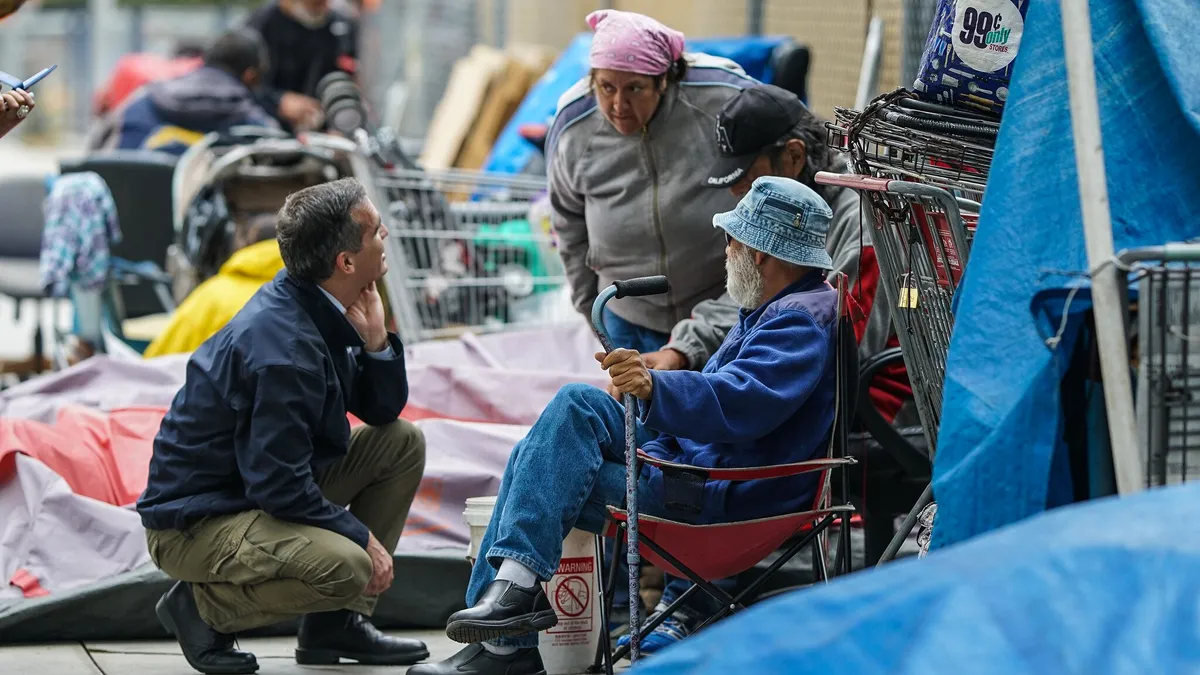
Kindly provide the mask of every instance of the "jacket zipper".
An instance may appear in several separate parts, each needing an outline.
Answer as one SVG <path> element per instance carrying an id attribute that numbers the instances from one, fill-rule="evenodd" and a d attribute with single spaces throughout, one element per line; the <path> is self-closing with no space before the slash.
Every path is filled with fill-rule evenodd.
<path id="1" fill-rule="evenodd" d="M 659 247 L 659 269 L 661 274 L 667 275 L 667 260 L 665 246 L 665 239 L 661 221 L 658 177 L 657 170 L 650 145 L 648 126 L 642 128 L 643 144 L 645 150 L 652 184 L 653 220 L 656 235 Z M 669 288 L 667 296 L 667 309 L 673 325 L 676 320 L 673 293 Z"/>

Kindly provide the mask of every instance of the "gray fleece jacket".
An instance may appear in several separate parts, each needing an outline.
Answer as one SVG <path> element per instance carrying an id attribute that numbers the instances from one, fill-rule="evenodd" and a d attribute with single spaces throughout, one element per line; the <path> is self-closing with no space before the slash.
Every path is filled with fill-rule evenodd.
<path id="1" fill-rule="evenodd" d="M 551 216 L 575 307 L 587 316 L 600 289 L 617 280 L 660 274 L 668 276 L 670 291 L 665 295 L 615 300 L 607 305 L 619 317 L 640 326 L 666 334 L 700 302 L 720 296 L 725 284 L 723 234 L 712 226 L 712 216 L 735 207 L 737 201 L 726 191 L 705 187 L 702 178 L 718 156 L 714 138 L 717 113 L 740 89 L 756 83 L 731 61 L 700 54 L 688 54 L 689 68 L 682 82 L 669 86 L 653 118 L 639 135 L 624 136 L 617 132 L 598 109 L 586 78 L 562 96 L 547 138 L 547 149 Z"/>
<path id="2" fill-rule="evenodd" d="M 883 350 L 892 332 L 890 308 L 885 293 L 878 292 L 879 269 L 875 260 L 871 235 L 871 214 L 869 208 L 864 210 L 860 196 L 855 190 L 830 186 L 815 186 L 831 207 L 834 216 L 826 240 L 826 248 L 833 260 L 833 270 L 847 275 L 850 292 L 868 312 L 864 335 L 860 343 L 860 358 L 866 358 Z M 691 369 L 700 370 L 720 346 L 728 332 L 738 321 L 738 307 L 727 292 L 717 298 L 699 303 L 693 310 L 691 317 L 675 324 L 667 347 L 677 350 L 687 358 Z M 850 172 L 844 159 L 838 158 L 828 170 L 838 172 Z"/>

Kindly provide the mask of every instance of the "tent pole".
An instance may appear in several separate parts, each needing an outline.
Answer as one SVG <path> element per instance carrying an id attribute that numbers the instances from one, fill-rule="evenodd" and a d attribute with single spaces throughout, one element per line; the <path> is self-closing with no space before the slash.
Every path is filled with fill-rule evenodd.
<path id="1" fill-rule="evenodd" d="M 1119 493 L 1125 496 L 1141 490 L 1144 486 L 1135 431 L 1132 387 L 1122 304 L 1124 275 L 1115 265 L 1113 235 L 1107 190 L 1088 0 L 1060 0 L 1071 117 L 1083 224 L 1092 284 L 1095 324 L 1115 474 Z"/>

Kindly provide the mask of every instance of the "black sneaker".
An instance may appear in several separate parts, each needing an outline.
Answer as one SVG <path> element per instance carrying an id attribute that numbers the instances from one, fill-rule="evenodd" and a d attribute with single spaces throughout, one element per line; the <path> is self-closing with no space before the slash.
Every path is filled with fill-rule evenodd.
<path id="1" fill-rule="evenodd" d="M 480 644 L 471 644 L 446 660 L 437 663 L 414 666 L 407 671 L 407 675 L 545 675 L 545 670 L 537 648 L 522 649 L 508 655 L 500 655 L 489 652 Z"/>
<path id="2" fill-rule="evenodd" d="M 467 644 L 534 633 L 554 627 L 557 623 L 557 617 L 540 585 L 536 583 L 533 588 L 525 588 L 506 580 L 497 580 L 491 583 L 475 606 L 455 613 L 448 619 L 447 636 L 454 641 Z"/>

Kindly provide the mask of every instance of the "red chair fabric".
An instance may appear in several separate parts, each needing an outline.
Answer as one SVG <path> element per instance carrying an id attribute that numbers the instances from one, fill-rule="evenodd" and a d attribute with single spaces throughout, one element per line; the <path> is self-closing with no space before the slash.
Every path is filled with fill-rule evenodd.
<path id="1" fill-rule="evenodd" d="M 709 581 L 731 577 L 753 567 L 777 549 L 792 536 L 807 529 L 826 515 L 847 510 L 847 507 L 832 507 L 755 520 L 709 525 L 693 525 L 642 515 L 638 519 L 639 532 L 668 553 L 702 579 Z M 680 578 L 688 578 L 687 574 L 660 556 L 644 544 L 639 550 L 642 557 L 667 573 Z M 626 522 L 627 511 L 610 507 L 609 511 L 614 521 Z M 618 529 L 617 523 L 610 521 L 605 536 L 616 536 Z"/>

